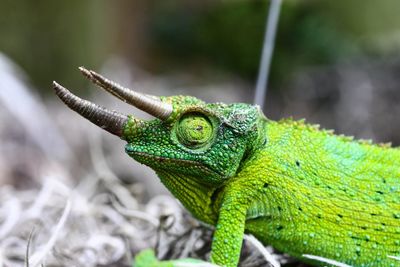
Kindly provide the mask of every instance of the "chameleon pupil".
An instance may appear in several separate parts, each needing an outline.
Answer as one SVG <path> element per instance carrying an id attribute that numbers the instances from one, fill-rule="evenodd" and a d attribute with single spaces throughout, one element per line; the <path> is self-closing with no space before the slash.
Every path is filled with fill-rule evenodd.
<path id="1" fill-rule="evenodd" d="M 177 135 L 180 142 L 184 145 L 188 147 L 194 148 L 199 147 L 209 141 L 212 136 L 213 128 L 211 122 L 205 117 L 201 115 L 197 114 L 189 114 L 183 116 L 179 122 L 177 130 Z"/>

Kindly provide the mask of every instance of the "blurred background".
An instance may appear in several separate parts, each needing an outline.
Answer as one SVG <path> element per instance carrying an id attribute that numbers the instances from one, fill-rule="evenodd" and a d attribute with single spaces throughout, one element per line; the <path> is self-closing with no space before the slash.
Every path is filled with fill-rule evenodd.
<path id="1" fill-rule="evenodd" d="M 9 209 L 4 207 L 11 197 L 22 192 L 43 192 L 44 181 L 59 181 L 69 189 L 75 188 L 94 177 L 101 179 L 103 188 L 93 181 L 92 187 L 108 192 L 107 179 L 113 177 L 112 181 L 143 204 L 158 194 L 168 194 L 149 169 L 134 162 L 124 155 L 123 142 L 98 129 L 69 110 L 55 97 L 50 84 L 55 79 L 78 95 L 113 109 L 146 118 L 145 114 L 116 100 L 93 86 L 79 74 L 77 67 L 82 65 L 106 75 L 125 86 L 147 93 L 161 95 L 192 95 L 208 101 L 239 102 L 252 103 L 258 70 L 269 2 L 264 0 L 202 0 L 130 0 L 108 1 L 102 0 L 38 1 L 0 0 L 0 183 L 3 214 Z M 264 111 L 268 118 L 277 119 L 291 116 L 297 119 L 303 118 L 339 133 L 381 142 L 400 144 L 400 104 L 400 15 L 400 2 L 396 0 L 349 0 L 343 1 L 283 0 Z M 26 240 L 29 229 L 20 232 L 23 220 L 18 216 L 6 229 L 0 216 L 0 240 L 17 236 L 22 240 Z M 20 210 L 24 212 L 37 198 L 33 197 L 30 201 L 20 203 Z M 89 199 L 99 193 L 94 188 L 90 194 L 82 186 Z M 134 251 L 146 246 L 134 243 Z"/>

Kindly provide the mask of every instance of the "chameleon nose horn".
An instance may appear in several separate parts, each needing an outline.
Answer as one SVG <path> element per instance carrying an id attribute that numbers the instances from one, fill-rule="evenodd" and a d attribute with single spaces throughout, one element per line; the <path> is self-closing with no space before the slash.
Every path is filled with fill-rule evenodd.
<path id="1" fill-rule="evenodd" d="M 84 76 L 97 85 L 101 87 L 111 94 L 149 114 L 162 120 L 165 120 L 171 115 L 173 108 L 171 104 L 162 102 L 159 97 L 142 94 L 129 89 L 122 86 L 114 82 L 91 70 L 89 70 L 83 67 L 79 67 L 79 69 Z"/>
<path id="2" fill-rule="evenodd" d="M 115 135 L 121 137 L 123 132 L 123 128 L 125 124 L 128 120 L 127 116 L 122 114 L 115 111 L 110 111 L 105 108 L 88 101 L 80 98 L 71 93 L 69 90 L 60 85 L 54 81 L 53 86 L 57 96 L 70 108 L 84 117 L 96 125 Z"/>

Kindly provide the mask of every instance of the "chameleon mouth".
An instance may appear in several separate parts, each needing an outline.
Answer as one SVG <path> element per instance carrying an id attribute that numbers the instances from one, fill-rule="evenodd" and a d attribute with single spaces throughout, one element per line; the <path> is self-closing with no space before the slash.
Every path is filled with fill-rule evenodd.
<path id="1" fill-rule="evenodd" d="M 136 151 L 132 149 L 125 148 L 126 153 L 140 162 L 151 167 L 157 163 L 168 163 L 177 164 L 177 167 L 184 168 L 186 167 L 192 169 L 196 169 L 200 171 L 204 172 L 210 175 L 224 176 L 224 175 L 214 170 L 203 164 L 196 161 L 183 159 L 179 159 L 156 155 L 149 153 L 141 151 Z M 163 168 L 162 164 L 155 165 L 159 168 Z M 169 165 L 164 167 L 169 170 Z"/>

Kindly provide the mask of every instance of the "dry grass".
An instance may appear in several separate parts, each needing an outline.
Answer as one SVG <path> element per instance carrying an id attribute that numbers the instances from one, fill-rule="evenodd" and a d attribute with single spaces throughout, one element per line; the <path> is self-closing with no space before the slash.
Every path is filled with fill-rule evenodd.
<path id="1" fill-rule="evenodd" d="M 6 186 L 0 187 L 0 266 L 58 266 L 130 266 L 134 255 L 139 251 L 148 247 L 154 247 L 161 259 L 192 257 L 206 259 L 209 255 L 212 231 L 189 216 L 173 198 L 166 195 L 153 197 L 146 203 L 139 203 L 134 196 L 113 175 L 105 176 L 106 171 L 86 177 L 73 189 L 58 181 L 57 177 L 50 177 L 44 180 L 40 190 L 19 190 Z M 245 249 L 245 255 L 241 266 L 266 266 L 257 250 L 251 247 L 255 240 L 251 238 Z M 269 259 L 277 260 L 270 255 Z M 256 247 L 264 249 L 257 244 Z M 279 266 L 276 262 L 274 266 Z"/>

